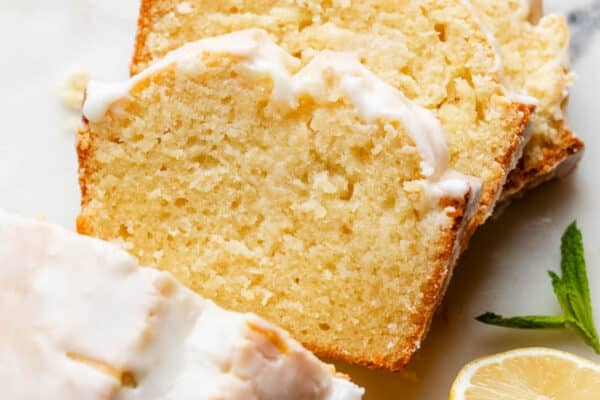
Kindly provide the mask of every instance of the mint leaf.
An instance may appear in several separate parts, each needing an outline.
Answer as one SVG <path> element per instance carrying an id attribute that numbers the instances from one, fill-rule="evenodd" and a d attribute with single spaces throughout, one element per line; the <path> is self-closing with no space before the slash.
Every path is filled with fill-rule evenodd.
<path id="1" fill-rule="evenodd" d="M 594 349 L 597 354 L 600 354 L 600 343 L 596 334 L 591 331 L 577 320 L 567 320 L 568 324 L 576 331 L 580 334 L 586 343 L 587 344 Z"/>
<path id="2" fill-rule="evenodd" d="M 558 275 L 554 271 L 549 271 L 548 273 L 551 279 L 554 292 L 557 299 L 567 319 L 574 319 L 574 315 L 569 302 L 568 287 Z"/>
<path id="3" fill-rule="evenodd" d="M 563 316 L 526 316 L 506 318 L 497 314 L 488 312 L 475 318 L 479 321 L 486 324 L 509 328 L 520 329 L 557 329 L 565 327 L 566 321 Z"/>
<path id="4" fill-rule="evenodd" d="M 549 274 L 554 292 L 563 312 L 563 316 L 522 316 L 506 318 L 500 315 L 488 312 L 475 318 L 479 321 L 487 324 L 509 328 L 524 329 L 555 329 L 569 326 L 576 332 L 600 355 L 600 340 L 594 322 L 587 271 L 584 255 L 584 249 L 582 235 L 574 221 L 566 229 L 561 239 L 561 276 L 549 270 Z"/>
<path id="5" fill-rule="evenodd" d="M 557 297 L 570 324 L 574 326 L 584 338 L 588 344 L 592 346 L 596 352 L 600 354 L 600 342 L 594 322 L 591 301 L 591 297 L 584 254 L 584 249 L 582 235 L 574 221 L 566 230 L 561 240 L 561 265 L 562 277 L 558 286 L 560 297 L 557 292 Z M 555 285 L 555 293 L 558 291 Z"/>

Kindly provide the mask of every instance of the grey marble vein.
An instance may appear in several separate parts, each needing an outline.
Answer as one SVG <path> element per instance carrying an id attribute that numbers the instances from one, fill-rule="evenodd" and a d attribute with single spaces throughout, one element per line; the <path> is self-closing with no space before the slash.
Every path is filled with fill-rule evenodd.
<path id="1" fill-rule="evenodd" d="M 578 58 L 582 55 L 591 43 L 591 39 L 596 32 L 600 31 L 600 0 L 594 0 L 587 6 L 575 9 L 571 11 L 567 14 L 567 20 L 571 30 L 571 38 L 570 55 L 572 62 L 576 62 Z"/>

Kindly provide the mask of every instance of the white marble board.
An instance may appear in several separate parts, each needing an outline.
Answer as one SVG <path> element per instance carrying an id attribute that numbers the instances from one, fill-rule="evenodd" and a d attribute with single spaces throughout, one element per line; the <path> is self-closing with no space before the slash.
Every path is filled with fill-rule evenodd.
<path id="1" fill-rule="evenodd" d="M 584 138 L 587 144 L 586 155 L 577 172 L 567 179 L 547 184 L 513 205 L 496 221 L 489 223 L 478 232 L 462 261 L 428 338 L 405 374 L 389 374 L 346 366 L 340 366 L 368 389 L 366 399 L 434 400 L 446 398 L 453 378 L 461 366 L 473 358 L 522 346 L 546 346 L 572 351 L 600 362 L 600 357 L 595 355 L 570 332 L 517 332 L 482 326 L 472 318 L 484 311 L 491 310 L 508 314 L 523 313 L 551 313 L 559 311 L 545 271 L 558 267 L 558 245 L 561 232 L 571 220 L 577 219 L 584 233 L 593 299 L 600 324 L 600 136 L 596 137 L 600 122 L 600 0 L 547 0 L 546 11 L 567 13 L 573 29 L 573 66 L 579 77 L 571 95 L 570 110 L 572 128 Z M 57 91 L 64 79 L 78 66 L 85 66 L 95 79 L 112 80 L 125 78 L 132 49 L 138 3 L 134 0 L 0 0 L 0 169 L 0 207 L 29 216 L 45 216 L 48 220 L 73 229 L 79 205 L 73 132 L 64 129 L 69 113 L 57 101 Z"/>

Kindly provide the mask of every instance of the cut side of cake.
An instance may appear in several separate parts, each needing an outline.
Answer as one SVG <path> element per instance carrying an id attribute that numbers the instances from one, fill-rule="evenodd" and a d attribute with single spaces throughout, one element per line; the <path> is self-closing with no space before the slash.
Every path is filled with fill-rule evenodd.
<path id="1" fill-rule="evenodd" d="M 313 0 L 294 2 L 283 0 L 269 0 L 249 1 L 229 0 L 214 2 L 202 0 L 142 0 L 136 48 L 131 67 L 132 74 L 138 73 L 169 52 L 188 42 L 243 29 L 258 28 L 266 30 L 275 41 L 306 64 L 321 50 L 345 51 L 354 53 L 362 63 L 388 83 L 402 91 L 409 99 L 433 112 L 449 134 L 451 158 L 460 171 L 484 179 L 480 207 L 467 236 L 490 215 L 506 181 L 506 175 L 516 164 L 525 143 L 524 132 L 533 106 L 506 97 L 500 84 L 501 72 L 494 48 L 473 12 L 460 0 L 382 0 L 325 2 Z"/>
<path id="2" fill-rule="evenodd" d="M 481 181 L 461 172 L 451 158 L 449 140 L 435 114 L 416 104 L 364 67 L 353 54 L 327 51 L 316 54 L 306 66 L 272 41 L 264 30 L 252 29 L 189 43 L 127 82 L 112 84 L 90 83 L 83 109 L 88 125 L 79 135 L 80 176 L 84 205 L 77 225 L 80 232 L 120 243 L 143 263 L 171 271 L 189 287 L 229 309 L 254 312 L 290 331 L 295 338 L 319 355 L 392 370 L 401 368 L 420 345 L 454 267 L 465 229 L 478 209 Z"/>
<path id="3" fill-rule="evenodd" d="M 542 1 L 506 0 L 497 1 L 479 0 L 470 0 L 482 21 L 496 39 L 503 62 L 504 81 L 508 89 L 513 92 L 533 97 L 537 106 L 531 120 L 531 138 L 517 167 L 510 175 L 501 197 L 504 202 L 554 177 L 565 175 L 575 167 L 583 154 L 584 143 L 568 129 L 566 110 L 569 89 L 575 77 L 569 70 L 568 48 L 569 42 L 569 32 L 564 16 L 550 15 L 542 17 Z"/>
<path id="4" fill-rule="evenodd" d="M 566 175 L 575 168 L 583 153 L 584 143 L 568 129 L 566 114 L 568 89 L 574 79 L 568 68 L 568 50 L 569 32 L 563 17 L 554 15 L 543 18 L 542 0 L 464 0 L 467 7 L 474 8 L 484 27 L 495 38 L 504 68 L 504 82 L 512 92 L 535 97 L 538 108 L 530 129 L 531 141 L 523 152 L 523 156 L 509 176 L 502 193 L 503 206 L 516 197 L 550 179 Z M 131 74 L 137 73 L 169 50 L 185 42 L 251 24 L 263 27 L 289 43 L 290 48 L 296 49 L 297 36 L 304 37 L 315 25 L 331 23 L 329 15 L 335 11 L 335 6 L 326 7 L 317 2 L 308 2 L 306 8 L 276 1 L 255 3 L 242 7 L 233 2 L 225 2 L 222 7 L 207 4 L 201 1 L 160 0 L 142 0 L 135 54 L 131 64 Z M 347 41 L 348 48 L 368 45 L 367 53 L 376 59 L 397 66 L 391 59 L 405 57 L 406 51 L 385 43 L 378 49 L 382 41 L 374 40 L 352 41 L 347 34 L 339 38 Z M 366 11 L 350 21 L 364 19 L 370 22 L 392 18 L 390 2 L 373 2 L 372 12 Z M 420 2 L 425 11 L 431 6 L 432 2 Z M 357 7 L 352 1 L 337 8 Z M 350 25 L 349 21 L 335 22 L 336 26 Z M 397 6 L 406 6 L 410 1 L 397 2 Z M 403 14 L 399 18 L 409 21 L 414 20 Z M 441 35 L 444 24 L 438 24 L 437 29 Z M 379 18 L 372 13 L 383 12 L 383 17 Z M 372 35 L 376 36 L 382 30 L 376 29 Z M 321 47 L 313 41 L 308 46 Z M 325 35 L 319 40 L 332 40 Z M 333 43 L 336 48 L 345 44 Z"/>
<path id="5" fill-rule="evenodd" d="M 240 314 L 224 310 L 187 289 L 168 273 L 141 267 L 126 252 L 114 245 L 66 231 L 58 227 L 10 215 L 0 210 L 0 351 L 2 358 L 0 365 L 0 398 L 14 400 L 60 399 L 65 400 L 212 400 L 272 400 L 276 399 L 319 400 L 360 400 L 364 391 L 344 378 L 303 348 L 285 332 L 252 314 Z"/>

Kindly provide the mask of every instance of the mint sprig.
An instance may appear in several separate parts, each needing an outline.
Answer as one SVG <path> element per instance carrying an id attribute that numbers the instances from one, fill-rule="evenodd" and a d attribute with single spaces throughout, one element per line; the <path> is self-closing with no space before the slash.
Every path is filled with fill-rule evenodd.
<path id="1" fill-rule="evenodd" d="M 491 325 L 517 329 L 556 329 L 570 327 L 575 330 L 596 353 L 600 355 L 600 340 L 594 323 L 586 265 L 584 257 L 584 249 L 581 231 L 577 227 L 575 221 L 566 228 L 561 240 L 561 276 L 552 271 L 548 271 L 555 294 L 563 312 L 561 316 L 521 316 L 508 318 L 489 312 L 481 315 L 476 318 L 480 322 Z"/>
<path id="2" fill-rule="evenodd" d="M 523 316 L 507 318 L 497 314 L 488 312 L 477 317 L 475 319 L 486 324 L 509 328 L 522 329 L 555 329 L 564 328 L 566 324 L 566 319 L 562 316 Z"/>

